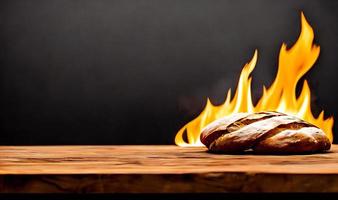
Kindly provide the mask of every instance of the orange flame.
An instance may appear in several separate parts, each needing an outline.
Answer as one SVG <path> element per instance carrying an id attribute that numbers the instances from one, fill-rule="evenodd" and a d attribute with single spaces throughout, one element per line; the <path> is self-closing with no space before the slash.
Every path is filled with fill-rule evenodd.
<path id="1" fill-rule="evenodd" d="M 271 86 L 267 89 L 263 85 L 263 93 L 257 104 L 253 106 L 251 92 L 251 81 L 252 79 L 250 75 L 256 65 L 258 53 L 256 49 L 253 57 L 250 62 L 245 65 L 242 70 L 234 97 L 231 99 L 231 90 L 228 91 L 225 102 L 220 105 L 213 105 L 208 98 L 205 108 L 198 117 L 188 123 L 179 130 L 175 138 L 175 143 L 180 146 L 204 146 L 200 141 L 200 134 L 203 128 L 211 122 L 219 118 L 240 112 L 278 111 L 296 116 L 321 128 L 332 142 L 333 138 L 332 130 L 334 121 L 333 116 L 324 120 L 324 111 L 321 112 L 317 118 L 312 115 L 311 108 L 311 94 L 309 86 L 306 80 L 303 82 L 303 86 L 299 97 L 296 96 L 296 87 L 298 82 L 301 78 L 313 65 L 319 56 L 320 50 L 319 46 L 313 44 L 314 34 L 313 29 L 306 20 L 304 14 L 301 12 L 301 32 L 297 41 L 290 49 L 287 49 L 286 44 L 283 43 L 280 50 L 278 71 L 275 79 Z M 185 142 L 183 138 L 185 132 L 187 135 L 188 142 Z"/>

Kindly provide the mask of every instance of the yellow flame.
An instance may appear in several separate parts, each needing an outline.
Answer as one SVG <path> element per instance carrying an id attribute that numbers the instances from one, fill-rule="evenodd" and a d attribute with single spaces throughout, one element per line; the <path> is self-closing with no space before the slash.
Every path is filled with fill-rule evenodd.
<path id="1" fill-rule="evenodd" d="M 245 65 L 242 70 L 234 97 L 231 99 L 231 90 L 228 91 L 225 102 L 220 105 L 213 105 L 208 98 L 205 108 L 198 117 L 188 123 L 179 130 L 175 138 L 175 143 L 180 146 L 204 146 L 200 141 L 200 133 L 205 126 L 216 119 L 236 113 L 242 112 L 277 111 L 296 116 L 317 126 L 323 130 L 332 143 L 333 137 L 332 129 L 334 121 L 332 116 L 324 120 L 324 111 L 321 112 L 317 118 L 312 115 L 311 108 L 311 94 L 309 86 L 306 80 L 303 82 L 303 86 L 299 97 L 296 96 L 296 87 L 298 82 L 301 78 L 313 65 L 319 56 L 320 50 L 319 46 L 313 44 L 314 34 L 313 29 L 306 20 L 304 14 L 301 12 L 301 32 L 297 41 L 289 50 L 284 42 L 280 50 L 279 59 L 278 71 L 275 79 L 271 86 L 267 89 L 263 85 L 263 93 L 257 104 L 253 106 L 251 92 L 251 79 L 250 75 L 256 65 L 258 53 L 256 49 L 253 57 L 250 62 Z M 183 138 L 185 132 L 187 135 L 188 143 Z"/>

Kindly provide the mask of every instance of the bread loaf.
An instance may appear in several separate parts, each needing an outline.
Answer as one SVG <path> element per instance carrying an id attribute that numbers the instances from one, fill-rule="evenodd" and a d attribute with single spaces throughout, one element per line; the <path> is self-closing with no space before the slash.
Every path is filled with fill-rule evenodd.
<path id="1" fill-rule="evenodd" d="M 261 112 L 257 113 L 239 113 L 219 119 L 211 123 L 203 129 L 200 138 L 202 143 L 208 147 L 209 151 L 213 152 L 234 153 L 242 152 L 248 150 L 252 150 L 257 153 L 266 154 L 294 154 L 311 153 L 325 151 L 330 149 L 331 143 L 323 131 L 317 127 L 307 122 L 296 117 L 277 112 Z"/>

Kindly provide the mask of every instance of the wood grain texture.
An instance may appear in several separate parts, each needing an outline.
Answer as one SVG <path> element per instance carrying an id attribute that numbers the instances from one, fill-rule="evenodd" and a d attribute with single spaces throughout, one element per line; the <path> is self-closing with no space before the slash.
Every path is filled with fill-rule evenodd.
<path id="1" fill-rule="evenodd" d="M 67 192 L 88 193 L 92 192 L 107 193 L 127 192 L 132 193 L 154 192 L 158 193 L 185 192 L 268 192 L 276 191 L 283 192 L 308 191 L 315 192 L 330 191 L 328 192 L 338 191 L 338 145 L 333 145 L 330 152 L 322 154 L 278 156 L 260 155 L 222 155 L 206 153 L 206 148 L 199 147 L 189 148 L 183 148 L 175 146 L 15 146 L 0 146 L 0 192 L 35 192 L 42 193 Z"/>

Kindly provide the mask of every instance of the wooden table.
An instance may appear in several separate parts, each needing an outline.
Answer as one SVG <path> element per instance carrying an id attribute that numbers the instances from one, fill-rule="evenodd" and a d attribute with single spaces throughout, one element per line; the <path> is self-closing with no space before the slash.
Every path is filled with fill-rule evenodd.
<path id="1" fill-rule="evenodd" d="M 285 192 L 303 191 L 320 192 L 324 191 L 333 192 L 338 192 L 338 145 L 333 145 L 331 152 L 322 154 L 281 156 L 243 155 L 219 155 L 206 153 L 203 147 L 185 148 L 174 146 L 14 146 L 0 146 L 0 192 L 65 193 L 71 192 L 82 193 L 136 193 L 209 192 L 268 192 L 272 191 Z"/>

